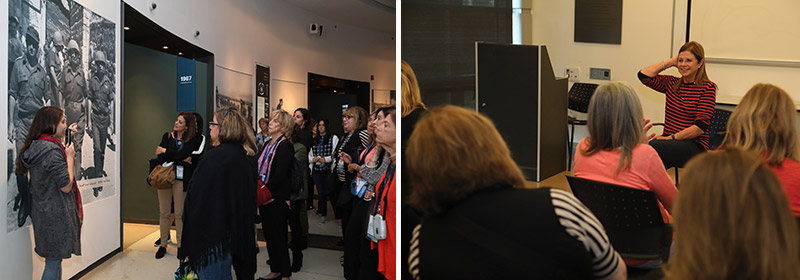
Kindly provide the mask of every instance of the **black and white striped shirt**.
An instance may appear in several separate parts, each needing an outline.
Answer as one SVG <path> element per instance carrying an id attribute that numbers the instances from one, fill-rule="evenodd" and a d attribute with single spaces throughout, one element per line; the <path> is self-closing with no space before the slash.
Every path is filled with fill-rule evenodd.
<path id="1" fill-rule="evenodd" d="M 582 244 L 591 257 L 592 261 L 592 274 L 594 279 L 610 279 L 617 273 L 623 264 L 619 255 L 613 248 L 602 225 L 592 213 L 577 198 L 565 191 L 550 188 L 550 194 L 555 214 L 559 222 L 569 236 L 573 237 Z M 414 279 L 420 279 L 420 235 L 423 229 L 422 225 L 418 225 L 414 228 L 411 240 L 409 258 L 409 271 Z"/>

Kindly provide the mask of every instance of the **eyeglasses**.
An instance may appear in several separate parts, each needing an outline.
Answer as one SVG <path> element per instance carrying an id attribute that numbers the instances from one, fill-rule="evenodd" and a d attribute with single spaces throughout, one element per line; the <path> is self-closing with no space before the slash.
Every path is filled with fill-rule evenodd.
<path id="1" fill-rule="evenodd" d="M 213 126 L 219 126 L 219 123 L 214 122 L 210 122 L 208 123 L 210 127 Z"/>
<path id="2" fill-rule="evenodd" d="M 354 118 L 353 116 L 345 115 L 343 115 L 342 118 L 345 119 L 350 119 Z"/>

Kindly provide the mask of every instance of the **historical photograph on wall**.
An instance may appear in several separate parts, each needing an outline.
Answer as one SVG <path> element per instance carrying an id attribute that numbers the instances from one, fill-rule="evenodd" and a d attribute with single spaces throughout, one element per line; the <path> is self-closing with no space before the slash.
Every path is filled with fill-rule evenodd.
<path id="1" fill-rule="evenodd" d="M 252 75 L 240 72 L 223 67 L 217 65 L 215 73 L 217 87 L 215 89 L 215 111 L 223 108 L 232 107 L 240 111 L 251 124 L 255 125 L 254 115 L 253 100 L 254 98 L 250 86 L 252 82 Z"/>
<path id="2" fill-rule="evenodd" d="M 115 114 L 116 84 L 116 24 L 73 1 L 63 0 L 9 0 L 9 10 L 8 121 L 7 125 L 9 133 L 6 144 L 9 161 L 6 180 L 7 198 L 7 231 L 11 232 L 27 225 L 31 209 L 30 184 L 28 175 L 15 174 L 18 151 L 22 148 L 30 126 L 38 109 L 45 106 L 55 106 L 63 109 L 68 125 L 74 123 L 78 124 L 78 131 L 70 140 L 76 149 L 74 172 L 84 205 L 115 195 L 117 191 L 113 180 L 118 172 L 115 168 L 116 146 L 113 140 L 116 133 Z"/>

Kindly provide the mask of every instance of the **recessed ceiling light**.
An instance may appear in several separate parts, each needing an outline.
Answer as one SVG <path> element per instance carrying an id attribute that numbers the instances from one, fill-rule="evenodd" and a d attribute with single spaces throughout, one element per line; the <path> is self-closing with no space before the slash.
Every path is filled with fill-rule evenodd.
<path id="1" fill-rule="evenodd" d="M 178 55 L 183 55 L 183 53 L 182 52 L 178 52 Z"/>
<path id="2" fill-rule="evenodd" d="M 165 44 L 162 48 L 162 49 L 166 49 L 165 50 L 170 48 L 166 45 Z"/>
<path id="3" fill-rule="evenodd" d="M 130 30 L 131 30 L 131 28 L 127 26 L 126 25 L 123 29 L 127 31 Z"/>

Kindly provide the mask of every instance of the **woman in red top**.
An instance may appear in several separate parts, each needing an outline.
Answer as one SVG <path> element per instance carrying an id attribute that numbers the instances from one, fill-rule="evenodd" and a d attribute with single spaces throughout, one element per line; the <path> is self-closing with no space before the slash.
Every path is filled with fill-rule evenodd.
<path id="1" fill-rule="evenodd" d="M 662 134 L 650 141 L 650 145 L 657 151 L 667 169 L 675 166 L 682 167 L 692 156 L 709 149 L 709 127 L 716 102 L 716 84 L 710 81 L 706 73 L 703 47 L 695 41 L 691 41 L 684 44 L 680 49 L 678 55 L 670 59 L 653 64 L 642 69 L 638 74 L 640 81 L 647 86 L 666 95 L 665 114 L 665 126 Z M 682 77 L 658 74 L 672 67 L 676 67 Z"/>
<path id="2" fill-rule="evenodd" d="M 396 250 L 395 246 L 397 237 L 396 234 L 396 199 L 395 155 L 396 131 L 396 112 L 394 108 L 390 108 L 384 111 L 385 118 L 375 126 L 376 141 L 384 151 L 388 153 L 391 162 L 389 166 L 376 187 L 376 198 L 375 207 L 371 214 L 376 217 L 379 213 L 385 219 L 386 227 L 386 234 L 385 238 L 377 240 L 378 252 L 378 272 L 388 279 L 396 279 Z"/>
<path id="3" fill-rule="evenodd" d="M 723 147 L 738 146 L 761 155 L 777 176 L 782 184 L 794 215 L 800 217 L 800 162 L 800 142 L 798 142 L 797 121 L 795 104 L 791 97 L 781 88 L 770 84 L 757 84 L 750 89 L 729 118 L 726 137 L 723 142 Z"/>

